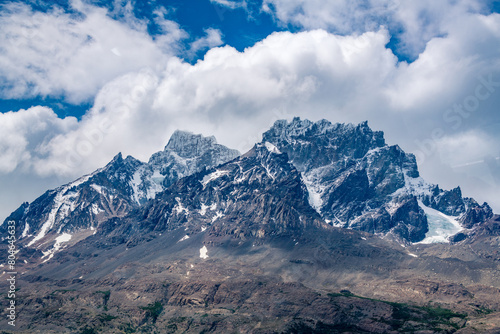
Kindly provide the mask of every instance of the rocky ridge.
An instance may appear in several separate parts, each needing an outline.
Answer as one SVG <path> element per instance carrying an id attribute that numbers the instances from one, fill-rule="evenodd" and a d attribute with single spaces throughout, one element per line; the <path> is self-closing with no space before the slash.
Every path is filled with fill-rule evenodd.
<path id="1" fill-rule="evenodd" d="M 31 203 L 24 203 L 5 220 L 16 220 L 17 229 L 20 233 L 19 238 L 23 244 L 43 251 L 46 258 L 52 256 L 54 248 L 59 249 L 63 243 L 73 243 L 96 232 L 102 223 L 110 219 L 124 217 L 149 200 L 154 199 L 157 194 L 167 189 L 170 184 L 183 177 L 230 160 L 238 156 L 239 152 L 218 144 L 214 137 L 205 137 L 182 131 L 175 131 L 164 150 L 153 154 L 146 164 L 130 156 L 123 158 L 120 152 L 106 166 L 63 186 L 48 191 Z M 1 228 L 6 226 L 5 221 Z"/>
<path id="2" fill-rule="evenodd" d="M 281 151 L 288 154 L 293 165 L 301 172 L 310 194 L 310 203 L 322 216 L 326 221 L 335 226 L 354 229 L 374 233 L 389 233 L 409 242 L 418 242 L 423 240 L 429 230 L 429 219 L 433 218 L 428 209 L 436 210 L 445 215 L 448 220 L 469 229 L 493 216 L 492 210 L 485 202 L 482 206 L 470 198 L 463 198 L 459 187 L 449 191 L 442 190 L 437 185 L 429 184 L 420 177 L 414 154 L 405 153 L 398 145 L 390 146 L 386 144 L 382 132 L 371 130 L 366 121 L 356 126 L 349 124 L 333 124 L 325 120 L 314 122 L 294 118 L 292 122 L 277 121 L 270 130 L 264 133 L 263 141 L 272 143 Z"/>

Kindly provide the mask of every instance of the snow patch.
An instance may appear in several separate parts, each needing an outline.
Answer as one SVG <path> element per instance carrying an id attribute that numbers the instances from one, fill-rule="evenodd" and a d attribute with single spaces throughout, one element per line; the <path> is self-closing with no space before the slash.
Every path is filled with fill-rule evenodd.
<path id="1" fill-rule="evenodd" d="M 200 258 L 205 259 L 207 259 L 209 257 L 208 254 L 208 250 L 206 246 L 202 246 L 204 247 L 200 248 Z"/>
<path id="2" fill-rule="evenodd" d="M 97 170 L 97 171 L 91 174 L 84 176 L 73 182 L 60 188 L 57 193 L 54 199 L 54 204 L 48 216 L 48 218 L 43 224 L 38 235 L 36 235 L 34 239 L 28 243 L 28 247 L 32 246 L 34 243 L 43 238 L 50 229 L 54 226 L 58 214 L 61 220 L 66 217 L 70 211 L 74 211 L 75 207 L 74 206 L 75 204 L 73 200 L 79 194 L 72 192 L 67 193 L 69 190 L 82 184 L 86 182 L 96 173 L 101 170 Z"/>
<path id="3" fill-rule="evenodd" d="M 365 155 L 366 159 L 367 158 L 374 156 L 377 153 L 381 151 L 382 149 L 386 149 L 387 147 L 388 146 L 385 146 L 381 147 L 377 147 L 373 149 L 370 149 Z"/>
<path id="4" fill-rule="evenodd" d="M 98 185 L 94 184 L 89 185 L 100 194 L 102 195 L 104 194 L 102 190 L 102 187 Z"/>
<path id="5" fill-rule="evenodd" d="M 94 215 L 98 215 L 99 213 L 104 212 L 104 210 L 100 208 L 99 207 L 96 203 L 93 203 L 92 206 L 91 211 L 92 211 Z"/>
<path id="6" fill-rule="evenodd" d="M 316 177 L 309 175 L 303 175 L 302 179 L 307 189 L 309 195 L 308 198 L 309 203 L 317 212 L 321 214 L 321 209 L 323 202 L 321 197 L 326 187 L 322 185 L 319 181 L 314 178 Z"/>
<path id="7" fill-rule="evenodd" d="M 385 206 L 386 211 L 392 216 L 397 210 L 401 207 L 402 203 L 396 200 L 391 200 L 393 201 L 388 202 Z"/>
<path id="8" fill-rule="evenodd" d="M 178 242 L 181 242 L 186 240 L 190 238 L 188 235 L 185 235 L 185 236 L 181 238 Z"/>
<path id="9" fill-rule="evenodd" d="M 207 208 L 208 208 L 210 207 L 202 203 L 201 205 L 201 209 L 199 210 L 199 214 L 203 216 L 205 215 Z"/>
<path id="10" fill-rule="evenodd" d="M 274 145 L 272 143 L 266 142 L 265 141 L 265 146 L 269 152 L 277 154 L 281 154 L 280 150 Z"/>
<path id="11" fill-rule="evenodd" d="M 426 182 L 422 177 L 418 177 L 414 178 L 407 175 L 408 171 L 409 170 L 403 169 L 403 173 L 405 182 L 405 186 L 395 191 L 391 196 L 396 197 L 400 195 L 409 194 L 416 196 L 420 198 L 425 195 L 430 196 L 432 195 L 432 189 L 436 186 Z"/>
<path id="12" fill-rule="evenodd" d="M 161 175 L 160 171 L 156 169 L 155 168 L 152 175 L 149 179 L 150 183 L 149 181 L 150 186 L 147 189 L 146 199 L 154 199 L 158 193 L 162 192 L 164 190 L 163 185 L 163 181 L 165 177 L 165 176 Z"/>
<path id="13" fill-rule="evenodd" d="M 61 249 L 63 243 L 70 241 L 72 237 L 73 236 L 67 233 L 63 233 L 55 239 L 55 243 L 52 249 L 48 250 L 49 251 L 43 252 L 42 258 L 49 257 L 42 262 L 46 262 L 49 260 L 53 257 L 55 253 Z"/>
<path id="14" fill-rule="evenodd" d="M 204 187 L 210 182 L 220 177 L 228 174 L 228 171 L 220 171 L 218 170 L 210 174 L 204 176 L 201 182 L 202 183 Z"/>
<path id="15" fill-rule="evenodd" d="M 142 180 L 141 179 L 141 174 L 140 170 L 137 170 L 133 175 L 132 179 L 129 183 L 133 191 L 132 192 L 132 199 L 139 204 L 140 204 L 140 197 L 143 196 L 143 192 L 139 188 L 141 184 Z"/>
<path id="16" fill-rule="evenodd" d="M 179 214 L 183 212 L 186 214 L 189 214 L 189 210 L 183 206 L 181 202 L 179 197 L 176 197 L 177 204 L 174 208 L 173 210 L 174 210 Z"/>
<path id="17" fill-rule="evenodd" d="M 346 222 L 342 221 L 337 217 L 334 214 L 335 222 L 333 221 L 331 222 L 332 226 L 337 227 L 344 228 L 342 227 L 349 225 Z"/>
<path id="18" fill-rule="evenodd" d="M 156 195 L 164 190 L 162 183 L 165 177 L 162 175 L 158 169 L 153 170 L 152 172 L 143 166 L 136 171 L 133 175 L 132 179 L 129 183 L 133 191 L 131 196 L 134 201 L 140 204 L 141 199 L 154 199 Z"/>
<path id="19" fill-rule="evenodd" d="M 56 238 L 56 244 L 60 244 L 61 243 L 70 241 L 72 237 L 73 236 L 67 233 L 63 233 L 63 234 Z"/>
<path id="20" fill-rule="evenodd" d="M 426 234 L 426 236 L 423 241 L 417 242 L 422 244 L 441 243 L 449 243 L 449 237 L 454 235 L 463 230 L 463 228 L 458 222 L 458 217 L 449 216 L 444 214 L 439 211 L 426 206 L 419 200 L 419 205 L 424 211 L 427 217 L 429 228 L 429 230 Z"/>
<path id="21" fill-rule="evenodd" d="M 209 210 L 214 211 L 216 209 L 217 205 L 218 204 L 214 203 L 209 206 L 206 205 L 202 203 L 201 205 L 201 209 L 199 211 L 200 215 L 204 216 L 206 213 L 207 209 L 211 209 Z"/>
<path id="22" fill-rule="evenodd" d="M 408 255 L 413 257 L 418 258 L 418 255 L 412 253 L 408 253 Z"/>
<path id="23" fill-rule="evenodd" d="M 225 215 L 221 212 L 217 212 L 215 216 L 212 217 L 212 223 L 216 221 L 219 218 L 223 217 Z"/>
<path id="24" fill-rule="evenodd" d="M 25 227 L 21 236 L 21 238 L 23 238 L 27 236 L 28 236 L 29 230 L 29 224 L 27 223 L 25 223 Z"/>

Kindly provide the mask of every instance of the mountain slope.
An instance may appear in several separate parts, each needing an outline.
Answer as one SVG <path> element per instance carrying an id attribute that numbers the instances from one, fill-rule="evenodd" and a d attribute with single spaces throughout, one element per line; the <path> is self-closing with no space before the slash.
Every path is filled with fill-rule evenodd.
<path id="1" fill-rule="evenodd" d="M 243 241 L 251 237 L 263 238 L 269 236 L 300 236 L 306 226 L 325 226 L 320 217 L 309 205 L 307 189 L 302 182 L 300 173 L 288 161 L 288 156 L 267 145 L 257 144 L 254 148 L 242 156 L 216 168 L 208 169 L 179 180 L 136 213 L 128 218 L 129 223 L 116 227 L 114 222 L 110 222 L 111 228 L 102 233 L 109 236 L 126 239 L 131 238 L 133 242 L 128 241 L 129 245 L 140 243 L 136 238 L 143 238 L 146 232 L 163 232 L 170 231 L 183 227 L 186 231 L 186 236 L 202 232 L 211 236 L 213 242 L 219 242 L 228 237 Z"/>

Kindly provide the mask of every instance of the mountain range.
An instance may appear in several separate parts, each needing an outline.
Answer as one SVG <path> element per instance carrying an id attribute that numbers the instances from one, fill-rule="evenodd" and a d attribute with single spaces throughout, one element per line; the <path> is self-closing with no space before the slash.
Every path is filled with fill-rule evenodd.
<path id="1" fill-rule="evenodd" d="M 7 235 L 7 220 L 16 222 L 20 258 L 24 259 L 22 280 L 26 285 L 24 330 L 107 332 L 253 332 L 257 333 L 294 332 L 334 333 L 353 332 L 474 332 L 467 324 L 487 315 L 494 326 L 489 328 L 478 323 L 477 328 L 496 330 L 500 296 L 498 218 L 488 205 L 462 196 L 460 188 L 445 190 L 424 180 L 419 174 L 415 156 L 404 152 L 398 145 L 388 146 L 381 131 L 372 131 L 366 122 L 357 125 L 295 119 L 291 121 L 280 120 L 262 135 L 262 141 L 244 154 L 218 144 L 214 138 L 178 131 L 174 133 L 163 151 L 153 154 L 147 163 L 118 154 L 106 166 L 65 185 L 48 191 L 31 203 L 24 203 L 0 225 L 1 235 Z"/>

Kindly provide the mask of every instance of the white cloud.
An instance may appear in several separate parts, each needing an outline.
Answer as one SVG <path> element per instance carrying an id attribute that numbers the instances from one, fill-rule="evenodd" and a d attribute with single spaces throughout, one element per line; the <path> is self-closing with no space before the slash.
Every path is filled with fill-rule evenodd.
<path id="1" fill-rule="evenodd" d="M 291 23 L 309 29 L 315 29 L 320 28 L 342 34 L 360 33 L 365 31 L 376 30 L 382 25 L 386 25 L 394 32 L 401 31 L 401 38 L 402 42 L 401 49 L 411 55 L 418 55 L 423 49 L 428 41 L 433 38 L 447 33 L 446 25 L 450 22 L 459 21 L 458 18 L 469 12 L 479 13 L 485 4 L 477 0 L 447 0 L 443 1 L 425 0 L 418 1 L 404 0 L 347 0 L 333 1 L 311 0 L 264 0 L 262 10 L 273 15 L 285 25 Z"/>
<path id="2" fill-rule="evenodd" d="M 36 161 L 45 157 L 47 152 L 44 146 L 59 135 L 66 135 L 69 131 L 77 129 L 78 124 L 76 118 L 70 117 L 63 119 L 59 119 L 51 109 L 43 107 L 33 107 L 29 109 L 0 114 L 0 133 L 2 133 L 2 138 L 0 142 L 0 173 L 8 173 L 13 172 L 17 168 L 28 173 L 32 171 L 32 166 Z"/>
<path id="3" fill-rule="evenodd" d="M 146 66 L 164 63 L 170 54 L 174 52 L 176 43 L 186 35 L 175 22 L 162 19 L 164 34 L 153 40 L 147 33 L 145 24 L 125 14 L 122 21 L 113 20 L 105 9 L 84 4 L 75 0 L 72 5 L 82 12 L 80 16 L 68 14 L 59 9 L 55 9 L 47 13 L 33 12 L 29 6 L 17 3 L 5 4 L 0 15 L 0 82 L 2 86 L 0 93 L 1 98 L 24 98 L 38 96 L 65 96 L 69 102 L 76 103 L 92 99 L 101 87 L 114 78 L 130 71 L 136 71 Z"/>
<path id="4" fill-rule="evenodd" d="M 223 44 L 222 38 L 222 34 L 219 29 L 209 28 L 205 30 L 206 36 L 198 38 L 193 43 L 192 41 L 190 51 L 193 55 L 202 50 L 208 49 L 219 46 Z"/>
<path id="5" fill-rule="evenodd" d="M 468 131 L 444 137 L 436 141 L 437 150 L 442 161 L 447 161 L 451 166 L 456 168 L 471 164 L 478 163 L 489 155 L 498 153 L 498 138 L 494 138 L 480 131 L 474 131 L 470 130 Z"/>
<path id="6" fill-rule="evenodd" d="M 460 17 L 460 21 L 449 25 L 449 32 L 446 38 L 435 38 L 429 41 L 424 52 L 418 56 L 418 60 L 410 64 L 401 63 L 397 75 L 388 93 L 395 109 L 403 109 L 421 108 L 423 104 L 431 103 L 435 105 L 439 101 L 445 102 L 450 96 L 456 101 L 456 93 L 460 92 L 464 99 L 468 95 L 473 94 L 480 75 L 487 75 L 498 71 L 500 63 L 498 57 L 500 50 L 498 43 L 500 36 L 500 15 L 494 14 L 487 16 L 471 14 Z"/>
<path id="7" fill-rule="evenodd" d="M 247 6 L 247 2 L 244 0 L 211 0 L 209 1 L 218 5 L 226 7 L 231 9 L 242 8 L 246 8 Z"/>

